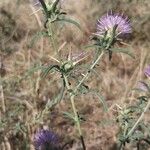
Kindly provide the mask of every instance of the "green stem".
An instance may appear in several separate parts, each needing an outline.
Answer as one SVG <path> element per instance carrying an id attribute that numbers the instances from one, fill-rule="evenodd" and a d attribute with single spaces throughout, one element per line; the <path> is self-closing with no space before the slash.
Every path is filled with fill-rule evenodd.
<path id="1" fill-rule="evenodd" d="M 90 73 L 90 69 L 91 70 L 95 67 L 98 62 L 102 57 L 104 53 L 103 50 L 101 53 L 94 62 L 91 66 L 89 70 L 82 79 L 72 92 L 70 92 L 70 98 L 73 111 L 75 118 L 76 123 L 80 138 L 81 138 L 81 142 L 82 144 L 83 150 L 87 150 L 86 149 L 84 141 L 82 134 L 82 132 L 80 124 L 80 120 L 78 116 L 77 109 L 76 110 L 74 99 L 75 97 L 74 93 L 78 92 L 77 91 L 83 83 L 88 77 Z M 63 75 L 64 81 L 65 79 L 66 86 L 69 92 L 70 89 L 71 90 L 72 90 L 70 86 L 68 81 L 67 76 Z"/>
<path id="2" fill-rule="evenodd" d="M 73 91 L 75 94 L 77 91 L 83 83 L 88 77 L 90 73 L 90 69 L 91 70 L 94 68 L 101 58 L 103 56 L 104 52 L 102 51 L 101 53 L 94 62 L 91 66 L 89 70 L 84 76 L 77 86 L 75 88 Z"/>
<path id="3" fill-rule="evenodd" d="M 149 109 L 150 105 L 150 101 L 149 100 L 145 108 L 140 116 L 134 125 L 128 133 L 126 137 L 127 138 L 133 133 L 136 128 L 143 118 L 145 114 L 145 112 Z"/>
<path id="4" fill-rule="evenodd" d="M 119 146 L 118 150 L 123 150 L 123 143 L 121 142 Z"/>
<path id="5" fill-rule="evenodd" d="M 76 123 L 80 138 L 81 138 L 81 142 L 82 144 L 83 150 L 87 150 L 86 149 L 83 138 L 80 124 L 80 120 L 78 116 L 77 110 L 75 106 L 75 104 L 74 97 L 75 97 L 73 93 L 70 92 L 70 98 L 73 111 L 74 114 L 74 118 Z M 71 88 L 68 81 L 67 76 L 63 75 L 63 77 L 65 81 L 66 86 L 68 91 L 72 89 Z"/>
<path id="6" fill-rule="evenodd" d="M 58 49 L 56 46 L 55 40 L 53 32 L 52 24 L 49 20 L 48 25 L 48 34 L 50 37 L 54 51 L 55 51 L 58 57 L 60 57 Z"/>

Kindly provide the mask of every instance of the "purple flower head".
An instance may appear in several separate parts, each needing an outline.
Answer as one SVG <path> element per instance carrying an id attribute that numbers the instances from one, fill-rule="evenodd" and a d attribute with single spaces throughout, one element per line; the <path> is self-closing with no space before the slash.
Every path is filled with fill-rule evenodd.
<path id="1" fill-rule="evenodd" d="M 106 37 L 110 37 L 112 36 L 116 38 L 119 37 L 123 37 L 128 34 L 132 32 L 131 27 L 131 25 L 129 21 L 128 17 L 127 17 L 122 14 L 114 14 L 111 12 L 106 15 L 102 16 L 98 21 L 97 26 L 97 31 L 96 35 L 100 36 L 101 37 L 105 37 L 103 36 L 107 33 Z"/>
<path id="2" fill-rule="evenodd" d="M 58 148 L 59 143 L 58 136 L 54 133 L 48 130 L 45 130 L 43 129 L 37 133 L 34 138 L 34 145 L 36 150 L 58 150 L 59 146 Z"/>
<path id="3" fill-rule="evenodd" d="M 144 74 L 149 77 L 150 77 L 150 65 L 144 70 Z"/>

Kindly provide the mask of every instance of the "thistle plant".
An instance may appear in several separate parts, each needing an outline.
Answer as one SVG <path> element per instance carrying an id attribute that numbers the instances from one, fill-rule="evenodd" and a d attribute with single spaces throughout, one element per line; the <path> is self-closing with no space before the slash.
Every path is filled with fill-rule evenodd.
<path id="1" fill-rule="evenodd" d="M 40 113 L 39 113 L 36 108 L 37 100 L 33 105 L 25 101 L 20 101 L 19 99 L 17 105 L 11 105 L 15 111 L 10 111 L 10 116 L 4 113 L 4 117 L 0 119 L 1 133 L 5 129 L 15 131 L 14 137 L 21 133 L 23 134 L 23 138 L 25 142 L 21 145 L 21 149 L 29 149 L 30 137 L 28 129 L 34 125 L 38 125 L 44 122 L 45 116 L 50 114 L 51 109 L 55 107 L 58 104 L 64 99 L 69 99 L 71 104 L 72 111 L 62 113 L 71 120 L 74 124 L 78 132 L 78 136 L 81 142 L 82 149 L 86 150 L 86 145 L 83 133 L 81 128 L 83 119 L 82 120 L 81 114 L 76 106 L 76 99 L 83 94 L 92 94 L 96 95 L 98 99 L 103 106 L 106 111 L 107 107 L 105 100 L 100 92 L 96 89 L 90 88 L 86 82 L 96 71 L 96 67 L 100 62 L 105 55 L 109 54 L 109 60 L 111 60 L 113 52 L 121 52 L 125 53 L 130 54 L 126 49 L 116 48 L 116 43 L 122 41 L 126 36 L 126 35 L 131 33 L 131 25 L 128 18 L 121 14 L 116 14 L 111 12 L 103 16 L 97 21 L 96 27 L 96 31 L 93 35 L 91 45 L 87 46 L 81 51 L 77 57 L 73 57 L 75 51 L 71 50 L 68 54 L 67 58 L 62 58 L 59 49 L 59 40 L 56 36 L 56 31 L 58 26 L 63 22 L 72 24 L 82 30 L 79 24 L 68 16 L 68 14 L 62 9 L 61 4 L 64 2 L 61 0 L 53 0 L 49 1 L 39 0 L 38 6 L 42 10 L 45 17 L 45 21 L 43 23 L 43 30 L 38 33 L 38 36 L 41 35 L 46 37 L 50 40 L 53 50 L 56 55 L 51 57 L 57 63 L 53 64 L 43 65 L 40 64 L 40 67 L 33 68 L 26 74 L 30 73 L 30 74 L 37 70 L 41 69 L 41 81 L 48 76 L 48 74 L 54 73 L 52 75 L 58 74 L 60 75 L 61 85 L 61 90 L 54 97 L 47 101 L 44 107 Z M 63 147 L 59 146 L 59 141 L 58 137 L 55 133 L 44 129 L 35 134 L 34 141 L 34 145 L 36 150 L 63 149 Z M 33 116 L 29 117 L 28 120 L 24 120 L 24 110 L 29 108 L 29 113 L 34 110 Z M 88 50 L 85 49 L 90 47 L 91 52 L 93 49 L 93 55 L 92 60 L 86 59 L 88 56 Z M 83 67 L 83 60 L 87 67 Z M 17 100 L 15 96 L 12 100 Z M 10 123 L 12 128 L 8 128 Z M 16 83 L 19 84 L 20 80 Z M 20 138 L 16 138 L 16 142 L 17 140 Z M 75 74 L 78 72 L 78 75 Z M 21 79 L 21 81 L 25 78 Z"/>
<path id="2" fill-rule="evenodd" d="M 90 76 L 96 66 L 102 58 L 104 54 L 109 53 L 109 57 L 111 61 L 111 57 L 115 43 L 125 36 L 127 34 L 131 33 L 131 27 L 129 22 L 127 18 L 122 15 L 116 14 L 111 13 L 104 16 L 99 20 L 98 19 L 97 27 L 97 31 L 92 39 L 94 40 L 94 44 L 93 44 L 87 47 L 94 47 L 95 56 L 91 63 L 90 67 L 84 71 L 86 72 L 86 73 L 77 77 L 74 75 L 74 71 L 80 67 L 80 62 L 87 57 L 84 57 L 76 61 L 72 60 L 70 56 L 72 55 L 70 54 L 68 55 L 68 59 L 64 61 L 57 59 L 60 58 L 59 52 L 56 48 L 55 43 L 53 38 L 52 25 L 54 23 L 61 20 L 62 15 L 66 15 L 66 13 L 62 12 L 58 9 L 59 0 L 54 1 L 50 6 L 45 3 L 44 1 L 40 0 L 39 0 L 44 10 L 44 11 L 46 18 L 46 24 L 45 26 L 47 30 L 48 35 L 52 40 L 55 52 L 56 51 L 59 57 L 57 58 L 52 58 L 58 62 L 58 64 L 54 65 L 50 65 L 43 70 L 42 75 L 44 77 L 45 77 L 52 71 L 54 71 L 60 73 L 62 80 L 62 89 L 59 96 L 57 96 L 54 100 L 47 103 L 45 108 L 42 113 L 42 116 L 52 107 L 59 103 L 64 97 L 64 92 L 67 91 L 69 98 L 70 96 L 71 107 L 72 105 L 73 114 L 68 112 L 65 113 L 69 118 L 73 120 L 77 128 L 81 142 L 83 150 L 87 149 L 86 148 L 81 128 L 81 119 L 80 114 L 77 109 L 75 103 L 75 97 L 80 95 L 83 88 L 86 89 L 86 93 L 92 93 L 96 94 L 106 109 L 106 105 L 104 100 L 100 93 L 91 89 L 86 85 L 84 83 Z M 72 85 L 71 80 L 71 79 L 75 79 L 76 82 L 77 80 L 77 85 Z M 73 21 L 70 22 L 78 26 L 78 24 Z M 125 52 L 123 51 L 119 50 L 121 51 L 119 52 Z"/>
<path id="3" fill-rule="evenodd" d="M 2 110 L 0 113 L 0 149 L 13 149 L 32 149 L 33 145 L 36 150 L 61 150 L 66 149 L 66 145 L 73 144 L 71 139 L 60 140 L 60 136 L 51 130 L 43 129 L 44 125 L 53 127 L 55 120 L 53 113 L 55 114 L 55 109 L 64 116 L 71 121 L 73 127 L 78 131 L 73 134 L 76 134 L 80 144 L 77 149 L 81 149 L 86 150 L 89 145 L 85 139 L 85 135 L 83 131 L 83 121 L 87 121 L 84 117 L 82 113 L 84 110 L 81 105 L 80 97 L 87 99 L 86 96 L 88 94 L 96 96 L 98 100 L 103 107 L 105 111 L 109 110 L 103 94 L 95 87 L 90 86 L 91 80 L 95 73 L 97 75 L 97 67 L 101 62 L 105 56 L 111 61 L 113 57 L 113 53 L 124 53 L 134 57 L 125 47 L 123 40 L 133 32 L 129 18 L 123 14 L 117 13 L 109 12 L 98 19 L 96 25 L 95 30 L 91 35 L 90 45 L 82 45 L 78 50 L 78 55 L 74 56 L 77 50 L 72 48 L 70 43 L 65 42 L 65 47 L 61 42 L 65 39 L 59 36 L 63 34 L 60 30 L 67 24 L 78 28 L 82 33 L 82 28 L 80 24 L 71 18 L 67 12 L 63 10 L 64 0 L 30 0 L 35 1 L 36 5 L 43 13 L 43 28 L 41 25 L 40 17 L 36 14 L 35 16 L 41 28 L 31 41 L 31 46 L 37 38 L 44 36 L 40 42 L 40 50 L 34 51 L 34 49 L 24 52 L 27 47 L 23 45 L 26 40 L 36 29 L 27 32 L 18 32 L 22 34 L 26 33 L 26 37 L 23 41 L 19 47 L 21 50 L 17 51 L 13 56 L 16 56 L 12 64 L 16 75 L 11 70 L 11 66 L 3 64 L 8 61 L 0 62 L 0 80 L 1 106 Z M 150 145 L 150 134 L 149 121 L 147 115 L 150 105 L 150 66 L 143 71 L 146 77 L 146 80 L 138 82 L 137 94 L 140 94 L 132 104 L 122 107 L 118 113 L 117 120 L 120 129 L 118 135 L 118 150 L 123 150 L 130 146 L 135 147 L 139 150 L 146 150 Z M 50 51 L 54 54 L 50 55 L 44 56 L 43 50 L 47 48 L 44 43 L 50 42 Z M 7 8 L 6 11 L 1 12 L 11 21 L 14 27 L 18 25 L 18 21 L 13 21 L 10 14 L 7 14 Z M 47 88 L 53 81 L 58 83 L 59 87 L 54 94 L 55 86 L 52 85 L 53 90 Z M 22 68 L 29 68 L 33 63 L 34 65 L 22 78 L 23 72 Z M 13 30 L 13 33 L 6 36 L 9 36 L 7 43 L 13 38 L 17 39 L 13 36 L 17 32 Z M 57 122 L 60 118 L 58 116 L 58 120 L 56 119 L 56 123 L 58 123 L 54 129 L 58 126 L 62 127 L 62 123 Z M 23 80 L 33 73 L 34 77 L 30 77 L 28 86 L 28 80 Z M 55 105 L 59 105 L 68 109 L 63 112 L 61 108 Z M 62 132 L 66 132 L 65 134 L 71 131 L 63 128 Z M 140 24 L 145 25 L 146 18 Z M 47 58 L 51 58 L 53 62 L 52 64 Z M 103 80 L 106 76 L 98 76 Z M 33 133 L 35 133 L 33 141 L 31 139 Z M 2 43 L 2 47 L 5 47 L 6 42 Z M 22 65 L 21 66 L 17 61 L 18 58 Z M 90 149 L 94 149 L 93 147 L 97 146 L 94 141 L 94 146 Z M 119 0 L 115 5 L 121 4 Z M 42 129 L 38 131 L 39 125 Z M 20 22 L 21 26 L 25 22 Z M 39 73 L 34 74 L 35 70 Z M 88 53 L 92 54 L 90 58 Z M 79 103 L 81 108 L 77 107 Z M 67 140 L 66 144 L 62 143 Z M 65 28 L 65 32 L 67 32 L 67 28 Z M 7 26 L 6 20 L 4 23 Z M 37 12 L 36 10 L 32 15 Z M 5 73 L 3 75 L 3 69 Z M 68 103 L 70 104 L 68 108 Z"/>
<path id="4" fill-rule="evenodd" d="M 146 120 L 145 117 L 148 114 L 146 114 L 149 109 L 150 105 L 150 99 L 149 101 L 150 95 L 150 79 L 149 81 L 150 73 L 150 67 L 149 67 L 145 69 L 144 73 L 147 77 L 148 79 L 145 83 L 144 81 L 140 82 L 139 87 L 138 86 L 136 90 L 137 90 L 143 93 L 141 97 L 140 95 L 137 99 L 136 103 L 132 105 L 122 109 L 119 114 L 117 121 L 118 122 L 120 126 L 119 139 L 120 144 L 118 148 L 119 150 L 123 150 L 129 144 L 134 145 L 137 149 L 138 150 L 143 150 L 143 148 L 147 149 L 150 145 L 150 139 L 149 141 L 150 135 L 149 120 Z"/>

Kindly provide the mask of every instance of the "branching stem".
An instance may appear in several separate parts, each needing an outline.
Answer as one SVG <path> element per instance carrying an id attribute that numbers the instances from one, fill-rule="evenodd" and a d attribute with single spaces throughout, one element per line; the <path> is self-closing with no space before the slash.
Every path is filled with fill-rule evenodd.
<path id="1" fill-rule="evenodd" d="M 94 68 L 101 58 L 103 56 L 104 52 L 102 51 L 101 53 L 94 62 L 91 66 L 87 73 L 85 75 L 79 83 L 75 88 L 73 91 L 75 94 L 77 91 L 83 83 L 88 77 L 88 75 L 89 75 L 91 70 Z"/>
<path id="2" fill-rule="evenodd" d="M 86 150 L 86 145 L 85 147 L 84 139 L 82 133 L 81 127 L 80 125 L 80 121 L 77 110 L 75 106 L 75 100 L 74 102 L 75 94 L 83 83 L 88 77 L 90 73 L 90 69 L 91 70 L 94 68 L 101 58 L 103 56 L 104 52 L 102 51 L 101 53 L 93 63 L 88 71 L 76 87 L 72 90 L 69 84 L 68 79 L 66 75 L 63 75 L 66 85 L 68 91 L 72 91 L 70 93 L 70 99 L 74 115 L 74 116 L 76 123 L 79 134 L 81 141 L 83 149 L 84 150 Z"/>
<path id="3" fill-rule="evenodd" d="M 80 138 L 81 138 L 81 142 L 82 144 L 83 150 L 86 150 L 85 144 L 83 138 L 80 124 L 80 120 L 78 116 L 77 110 L 75 106 L 74 95 L 74 94 L 70 92 L 70 99 L 72 107 L 72 111 L 73 109 L 75 123 L 76 123 Z M 63 77 L 65 81 L 66 85 L 68 91 L 72 89 L 71 88 L 69 84 L 67 76 L 64 75 Z"/>

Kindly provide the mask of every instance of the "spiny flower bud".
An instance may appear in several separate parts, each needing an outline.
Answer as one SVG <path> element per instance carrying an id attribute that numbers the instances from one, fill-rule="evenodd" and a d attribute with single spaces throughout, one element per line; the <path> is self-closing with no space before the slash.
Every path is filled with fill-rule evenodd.
<path id="1" fill-rule="evenodd" d="M 67 73 L 68 72 L 73 69 L 74 65 L 72 61 L 66 61 L 68 62 L 64 62 L 61 68 L 62 68 L 63 71 Z"/>

